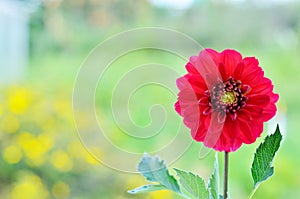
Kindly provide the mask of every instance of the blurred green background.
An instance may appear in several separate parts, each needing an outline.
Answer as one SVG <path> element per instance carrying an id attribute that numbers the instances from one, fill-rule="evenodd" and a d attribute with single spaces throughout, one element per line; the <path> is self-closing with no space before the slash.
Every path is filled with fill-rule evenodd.
<path id="1" fill-rule="evenodd" d="M 167 191 L 138 195 L 129 195 L 125 191 L 146 183 L 144 179 L 138 175 L 119 172 L 103 165 L 85 150 L 78 137 L 72 115 L 72 92 L 77 73 L 81 64 L 95 46 L 110 36 L 131 28 L 154 27 L 170 28 L 186 34 L 193 38 L 204 47 L 213 48 L 219 51 L 228 48 L 236 49 L 246 56 L 257 56 L 267 76 L 272 79 L 276 91 L 280 96 L 277 118 L 265 126 L 271 132 L 275 122 L 279 122 L 284 134 L 284 141 L 275 160 L 275 175 L 262 185 L 253 198 L 270 198 L 274 199 L 289 198 L 300 198 L 299 142 L 300 138 L 299 132 L 300 91 L 299 87 L 300 61 L 300 1 L 266 1 L 226 0 L 163 1 L 131 0 L 43 0 L 13 1 L 9 0 L 0 2 L 0 55 L 1 59 L 0 128 L 0 196 L 5 199 L 82 198 L 181 198 Z M 117 146 L 131 149 L 140 153 L 160 147 L 175 135 L 176 129 L 181 120 L 173 110 L 173 104 L 176 100 L 176 96 L 166 89 L 154 87 L 133 97 L 132 119 L 137 125 L 146 126 L 151 120 L 148 114 L 150 104 L 160 102 L 172 116 L 167 119 L 168 123 L 162 128 L 163 137 L 147 143 L 131 143 L 115 124 L 110 110 L 109 97 L 120 76 L 139 64 L 152 62 L 164 64 L 175 68 L 183 75 L 185 61 L 169 53 L 155 50 L 142 50 L 121 58 L 112 65 L 112 71 L 106 71 L 105 88 L 96 92 L 96 96 L 108 99 L 96 101 L 96 113 L 111 131 L 110 137 Z M 252 186 L 250 167 L 255 149 L 263 139 L 259 138 L 257 142 L 251 145 L 245 145 L 230 156 L 230 176 L 229 189 L 232 198 L 247 198 Z M 212 170 L 214 154 L 210 153 L 204 160 L 197 157 L 202 143 L 194 143 L 173 166 L 192 171 L 201 174 L 207 181 Z M 104 150 L 99 146 L 89 150 L 98 157 L 109 155 L 114 152 Z M 82 113 L 82 121 L 90 119 Z M 172 80 L 178 77 L 166 77 Z"/>

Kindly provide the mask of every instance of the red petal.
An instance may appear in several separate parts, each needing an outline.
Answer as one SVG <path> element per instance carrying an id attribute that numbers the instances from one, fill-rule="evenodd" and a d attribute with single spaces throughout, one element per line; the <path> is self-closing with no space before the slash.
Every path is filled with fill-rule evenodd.
<path id="1" fill-rule="evenodd" d="M 251 113 L 250 111 L 249 113 L 249 111 L 245 109 L 241 109 L 238 113 L 238 119 L 242 121 L 247 122 L 251 121 L 253 119 Z"/>
<path id="2" fill-rule="evenodd" d="M 207 132 L 207 131 L 209 127 L 211 116 L 212 115 L 206 116 L 204 116 L 202 115 L 200 120 L 199 121 L 198 129 L 191 129 L 191 133 L 193 138 L 197 141 L 199 141 L 203 142 L 206 136 Z"/>
<path id="3" fill-rule="evenodd" d="M 189 73 L 194 74 L 199 74 L 199 73 L 196 68 L 191 64 L 193 63 L 188 62 L 185 67 L 186 67 L 186 69 Z"/>
<path id="4" fill-rule="evenodd" d="M 186 75 L 182 77 L 181 77 L 176 80 L 176 84 L 179 90 L 182 90 L 187 88 L 191 88 L 191 85 L 189 85 L 189 82 L 188 82 L 186 77 L 188 76 Z"/>
<path id="5" fill-rule="evenodd" d="M 208 106 L 209 101 L 210 103 L 210 98 L 206 96 L 201 97 L 198 101 L 198 104 L 201 106 Z"/>
<path id="6" fill-rule="evenodd" d="M 191 75 L 186 77 L 188 78 L 187 79 L 190 84 L 197 93 L 202 93 L 206 91 L 207 90 L 207 86 L 201 75 Z"/>
<path id="7" fill-rule="evenodd" d="M 270 96 L 266 95 L 249 95 L 249 100 L 248 98 L 247 104 L 251 104 L 259 106 L 263 106 L 267 105 L 270 101 Z"/>
<path id="8" fill-rule="evenodd" d="M 180 116 L 181 114 L 181 108 L 179 102 L 180 101 L 177 101 L 174 106 L 175 106 L 175 109 Z"/>
<path id="9" fill-rule="evenodd" d="M 221 55 L 219 52 L 218 52 L 212 49 L 208 49 L 210 48 L 204 50 L 206 51 L 204 52 L 208 53 L 211 58 L 215 63 L 217 66 L 220 61 Z"/>
<path id="10" fill-rule="evenodd" d="M 226 49 L 228 50 L 225 50 L 221 53 L 223 60 L 222 60 L 225 66 L 227 73 L 227 78 L 229 78 L 229 76 L 232 76 L 235 69 L 238 63 L 242 61 L 242 57 L 240 53 L 234 50 Z"/>
<path id="11" fill-rule="evenodd" d="M 208 73 L 204 75 L 205 85 L 206 83 L 207 88 L 211 89 L 218 83 L 218 79 L 220 78 L 216 78 L 215 75 L 209 74 Z"/>
<path id="12" fill-rule="evenodd" d="M 238 63 L 234 71 L 233 78 L 237 80 L 240 80 L 242 78 L 242 74 L 245 67 L 244 63 L 243 62 L 239 62 L 241 63 Z"/>
<path id="13" fill-rule="evenodd" d="M 210 115 L 208 114 L 212 113 L 212 111 L 211 107 L 206 107 L 203 112 L 204 115 Z"/>
<path id="14" fill-rule="evenodd" d="M 221 75 L 223 81 L 226 81 L 228 79 L 224 64 L 223 63 L 219 63 L 218 68 Z"/>
<path id="15" fill-rule="evenodd" d="M 240 136 L 239 136 L 243 143 L 250 144 L 254 142 L 257 138 L 258 137 L 259 137 L 263 130 L 263 122 L 255 122 L 245 123 L 247 122 L 239 124 L 244 128 L 242 128 Z"/>
<path id="16" fill-rule="evenodd" d="M 209 76 L 209 82 L 206 81 L 206 84 L 211 85 L 216 85 L 216 81 L 219 77 L 221 80 L 221 76 L 219 73 L 218 67 L 216 62 L 215 62 L 217 58 L 215 57 L 219 56 L 217 52 L 212 50 L 208 50 L 203 50 L 199 53 L 198 58 L 199 59 L 193 58 L 193 61 L 197 64 L 195 65 L 194 65 L 199 72 L 203 77 L 205 77 Z"/>
<path id="17" fill-rule="evenodd" d="M 257 69 L 257 68 L 259 64 L 258 60 L 254 57 L 245 57 L 242 61 L 244 64 L 245 70 L 243 71 L 247 71 L 249 72 Z"/>
<path id="18" fill-rule="evenodd" d="M 197 125 L 198 125 L 200 118 L 200 113 L 199 106 L 196 104 L 180 104 L 181 110 L 181 115 L 183 116 L 185 125 L 190 128 L 194 128 L 196 124 Z"/>
<path id="19" fill-rule="evenodd" d="M 251 117 L 254 119 L 260 118 L 261 117 L 263 112 L 263 108 L 258 106 L 252 105 L 247 104 L 245 108 L 244 109 L 249 112 L 251 113 Z"/>
<path id="20" fill-rule="evenodd" d="M 258 81 L 263 77 L 264 73 L 261 69 L 261 68 L 256 69 L 258 70 L 250 71 L 246 74 L 244 72 L 242 79 L 244 84 L 245 83 L 251 85 L 256 82 L 260 82 Z"/>
<path id="21" fill-rule="evenodd" d="M 215 150 L 222 151 L 232 152 L 236 150 L 240 147 L 242 143 L 240 139 L 239 140 L 240 128 L 239 122 L 233 121 L 231 119 L 227 119 L 229 120 L 226 120 L 223 130 L 223 131 L 217 143 L 214 147 Z"/>
<path id="22" fill-rule="evenodd" d="M 252 93 L 255 94 L 270 94 L 268 93 L 272 92 L 273 88 L 272 81 L 270 79 L 266 78 L 262 77 L 264 78 L 259 79 L 256 84 L 253 84 L 253 88 Z"/>
<path id="23" fill-rule="evenodd" d="M 241 75 L 242 82 L 250 85 L 252 85 L 248 83 L 254 83 L 256 78 L 262 78 L 264 74 L 261 68 L 261 67 L 258 66 L 259 63 L 258 60 L 253 57 L 247 57 L 242 60 L 242 61 L 244 64 L 244 69 Z"/>
<path id="24" fill-rule="evenodd" d="M 185 102 L 192 103 L 198 103 L 198 101 L 197 96 L 193 90 L 189 89 L 184 89 L 186 90 L 181 90 L 178 94 L 178 100 L 182 103 L 187 103 Z"/>
<path id="25" fill-rule="evenodd" d="M 204 145 L 210 148 L 214 147 L 218 141 L 219 138 L 222 133 L 223 128 L 224 124 L 223 123 L 219 123 L 218 118 L 218 114 L 217 112 L 213 112 L 211 115 L 211 118 L 209 126 L 207 132 L 206 137 L 205 135 Z"/>
<path id="26" fill-rule="evenodd" d="M 263 113 L 262 119 L 263 121 L 267 121 L 271 119 L 276 113 L 277 109 L 275 105 L 276 104 L 271 103 L 273 104 L 270 104 L 266 107 L 264 108 Z"/>
<path id="27" fill-rule="evenodd" d="M 271 99 L 269 100 L 273 103 L 276 103 L 278 101 L 279 97 L 279 95 L 277 94 L 272 93 L 270 96 Z"/>

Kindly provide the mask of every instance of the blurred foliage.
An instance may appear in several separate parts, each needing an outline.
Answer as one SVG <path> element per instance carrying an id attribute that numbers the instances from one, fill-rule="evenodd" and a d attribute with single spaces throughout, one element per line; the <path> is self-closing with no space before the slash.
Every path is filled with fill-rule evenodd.
<path id="1" fill-rule="evenodd" d="M 1 135 L 1 146 L 2 157 L 0 161 L 1 167 L 0 175 L 1 177 L 1 198 L 50 198 L 51 195 L 57 198 L 68 198 L 70 195 L 70 183 L 73 178 L 78 178 L 99 162 L 86 152 L 79 141 L 73 138 L 74 136 L 72 126 L 72 114 L 70 101 L 63 97 L 56 96 L 56 99 L 45 98 L 45 95 L 28 87 L 14 86 L 2 89 L 1 103 Z M 80 196 L 80 192 L 76 195 Z"/>
<path id="2" fill-rule="evenodd" d="M 194 4 L 186 10 L 178 10 L 165 7 L 155 7 L 146 0 L 99 0 L 44 0 L 30 16 L 30 62 L 25 79 L 13 85 L 2 85 L 0 99 L 0 146 L 1 150 L 0 165 L 0 198 L 28 198 L 32 199 L 57 198 L 177 198 L 173 194 L 167 191 L 156 192 L 149 195 L 129 196 L 125 191 L 144 184 L 144 180 L 138 176 L 116 172 L 103 166 L 85 150 L 79 139 L 75 130 L 72 113 L 72 96 L 73 83 L 80 65 L 89 52 L 99 43 L 111 35 L 134 27 L 156 26 L 174 29 L 187 34 L 204 46 L 222 50 L 226 48 L 234 48 L 240 51 L 246 56 L 256 56 L 268 77 L 272 78 L 276 92 L 280 93 L 279 111 L 287 117 L 287 128 L 282 130 L 286 136 L 275 162 L 275 175 L 259 189 L 254 198 L 300 198 L 300 172 L 298 168 L 300 163 L 298 156 L 300 123 L 298 121 L 300 109 L 299 81 L 300 45 L 300 3 L 297 1 L 289 3 L 269 4 L 256 1 L 245 1 L 235 4 L 222 1 L 195 0 Z M 233 198 L 246 198 L 251 189 L 250 166 L 252 161 L 251 157 L 259 141 L 250 146 L 245 146 L 231 155 L 230 170 L 230 192 Z M 201 144 L 195 144 L 174 165 L 207 177 L 212 170 L 213 162 L 212 154 L 202 161 L 197 158 Z M 182 62 L 151 52 L 144 52 L 141 61 L 153 58 L 182 67 L 181 71 L 184 73 Z M 148 123 L 144 114 L 149 110 L 142 105 L 135 118 L 144 118 L 140 123 Z M 134 56 L 115 64 L 119 67 L 136 61 Z M 109 153 L 96 147 L 94 153 Z M 163 102 L 170 103 L 172 97 Z"/>

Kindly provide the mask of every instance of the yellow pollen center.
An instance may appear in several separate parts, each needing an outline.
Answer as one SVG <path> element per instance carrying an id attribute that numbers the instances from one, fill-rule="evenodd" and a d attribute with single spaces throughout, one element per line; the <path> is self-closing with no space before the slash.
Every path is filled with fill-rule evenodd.
<path id="1" fill-rule="evenodd" d="M 235 95 L 233 91 L 229 91 L 231 92 L 226 92 L 222 95 L 221 100 L 224 104 L 230 104 L 235 102 L 236 100 Z"/>

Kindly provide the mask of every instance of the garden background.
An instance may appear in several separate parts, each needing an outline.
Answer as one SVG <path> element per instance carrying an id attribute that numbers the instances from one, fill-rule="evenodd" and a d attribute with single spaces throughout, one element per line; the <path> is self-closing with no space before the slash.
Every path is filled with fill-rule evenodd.
<path id="1" fill-rule="evenodd" d="M 257 57 L 267 76 L 271 78 L 275 87 L 275 92 L 279 93 L 278 113 L 275 119 L 267 125 L 262 137 L 274 130 L 276 121 L 280 123 L 281 130 L 284 134 L 284 141 L 274 162 L 275 174 L 259 188 L 254 198 L 270 198 L 274 199 L 289 198 L 300 198 L 299 117 L 300 89 L 299 85 L 300 63 L 300 1 L 268 0 L 262 2 L 258 0 L 189 0 L 185 1 L 109 0 L 21 0 L 17 1 L 3 0 L 0 4 L 0 67 L 1 86 L 0 101 L 0 194 L 2 199 L 88 198 L 181 198 L 168 191 L 161 191 L 149 194 L 129 195 L 125 191 L 144 184 L 144 180 L 141 176 L 117 171 L 101 164 L 95 157 L 86 151 L 78 136 L 72 110 L 72 93 L 77 74 L 83 61 L 96 45 L 113 35 L 132 28 L 155 27 L 170 28 L 188 35 L 204 46 L 221 51 L 226 48 L 236 49 L 244 55 Z M 135 95 L 131 111 L 132 118 L 138 126 L 146 126 L 151 120 L 148 112 L 150 104 L 161 103 L 170 115 L 161 131 L 162 137 L 147 142 L 131 142 L 116 125 L 110 109 L 111 92 L 117 83 L 120 77 L 137 65 L 150 62 L 162 63 L 178 69 L 183 75 L 185 61 L 175 58 L 170 53 L 148 49 L 144 49 L 119 58 L 106 73 L 102 83 L 107 86 L 96 91 L 95 109 L 99 118 L 109 130 L 108 136 L 116 146 L 141 153 L 161 147 L 176 135 L 176 129 L 181 120 L 172 108 L 177 96 L 160 87 L 151 86 Z M 255 144 L 243 146 L 230 156 L 230 190 L 231 198 L 246 198 L 252 189 L 250 167 L 255 149 L 263 138 L 260 138 Z M 210 153 L 206 158 L 199 160 L 198 154 L 202 144 L 196 142 L 172 166 L 195 172 L 208 179 L 213 167 L 214 154 Z M 89 150 L 100 157 L 115 153 L 96 146 Z M 83 112 L 82 121 L 88 124 L 89 118 Z M 178 78 L 165 75 L 172 80 Z M 106 49 L 113 53 L 115 49 Z"/>

